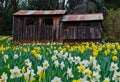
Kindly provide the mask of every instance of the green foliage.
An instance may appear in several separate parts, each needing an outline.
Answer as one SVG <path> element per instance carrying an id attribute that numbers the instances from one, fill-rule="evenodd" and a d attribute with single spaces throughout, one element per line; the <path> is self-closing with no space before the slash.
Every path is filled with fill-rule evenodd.
<path id="1" fill-rule="evenodd" d="M 107 9 L 116 9 L 120 8 L 120 0 L 104 0 L 104 3 Z"/>
<path id="2" fill-rule="evenodd" d="M 58 1 L 56 0 L 28 0 L 28 9 L 37 10 L 49 10 L 58 9 Z"/>
<path id="3" fill-rule="evenodd" d="M 13 15 L 12 17 L 13 13 L 13 9 L 12 8 L 5 14 L 4 19 L 3 21 L 2 19 L 2 23 L 0 25 L 0 34 L 5 35 L 6 35 L 10 34 L 11 36 L 12 32 L 12 21 Z"/>
<path id="4" fill-rule="evenodd" d="M 107 40 L 110 41 L 119 41 L 120 43 L 120 21 L 119 23 L 120 19 L 120 9 L 115 10 L 111 9 L 106 11 L 108 12 L 107 13 L 106 17 L 103 22 L 103 26 L 106 34 L 105 38 L 107 35 Z"/>

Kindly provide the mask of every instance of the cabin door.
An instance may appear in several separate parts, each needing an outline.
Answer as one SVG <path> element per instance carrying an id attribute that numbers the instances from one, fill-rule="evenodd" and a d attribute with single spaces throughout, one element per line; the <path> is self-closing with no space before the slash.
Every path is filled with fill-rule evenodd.
<path id="1" fill-rule="evenodd" d="M 46 41 L 53 41 L 53 35 L 54 37 L 53 32 L 53 18 L 44 18 L 43 21 L 43 40 Z"/>
<path id="2" fill-rule="evenodd" d="M 38 22 L 39 18 L 36 16 L 27 16 L 24 21 L 25 21 L 24 27 L 25 26 L 24 28 L 23 26 L 24 32 L 23 32 L 25 39 L 25 41 L 29 41 L 27 42 L 32 41 L 34 42 L 35 41 L 39 41 L 41 37 L 40 33 L 39 35 L 41 29 L 39 27 L 39 20 Z"/>

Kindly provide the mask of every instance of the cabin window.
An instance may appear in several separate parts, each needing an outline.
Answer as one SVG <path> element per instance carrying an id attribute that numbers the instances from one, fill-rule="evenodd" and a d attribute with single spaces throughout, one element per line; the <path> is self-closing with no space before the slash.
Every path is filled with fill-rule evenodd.
<path id="1" fill-rule="evenodd" d="M 81 22 L 80 25 L 83 26 L 99 26 L 99 22 L 90 21 L 88 22 Z"/>
<path id="2" fill-rule="evenodd" d="M 33 27 L 35 25 L 34 22 L 33 18 L 27 18 L 26 21 L 26 26 L 29 27 Z"/>
<path id="3" fill-rule="evenodd" d="M 44 21 L 45 26 L 53 26 L 53 19 L 51 18 L 45 18 Z"/>

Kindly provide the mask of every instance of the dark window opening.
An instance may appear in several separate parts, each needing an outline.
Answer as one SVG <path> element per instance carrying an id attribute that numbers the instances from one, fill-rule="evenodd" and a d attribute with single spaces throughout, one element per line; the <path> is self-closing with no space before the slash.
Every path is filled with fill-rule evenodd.
<path id="1" fill-rule="evenodd" d="M 34 26 L 34 20 L 31 18 L 27 18 L 26 21 L 26 26 L 30 27 L 28 26 Z"/>
<path id="2" fill-rule="evenodd" d="M 84 26 L 92 26 L 91 23 L 92 22 L 81 22 L 81 25 Z"/>
<path id="3" fill-rule="evenodd" d="M 47 19 L 49 18 L 44 19 L 44 21 L 45 25 L 52 26 L 53 26 L 53 19 L 51 18 Z"/>
<path id="4" fill-rule="evenodd" d="M 99 26 L 99 22 L 90 21 L 88 22 L 81 22 L 81 26 Z"/>

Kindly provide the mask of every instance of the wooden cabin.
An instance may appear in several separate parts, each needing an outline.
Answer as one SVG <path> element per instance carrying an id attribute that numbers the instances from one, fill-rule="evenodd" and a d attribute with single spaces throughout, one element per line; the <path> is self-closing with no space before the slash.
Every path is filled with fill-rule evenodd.
<path id="1" fill-rule="evenodd" d="M 83 42 L 84 41 L 101 41 L 101 34 L 102 28 L 101 30 L 102 26 L 103 15 L 102 13 L 99 13 L 95 14 L 87 14 L 71 15 L 64 15 L 61 21 L 62 21 L 63 29 L 63 35 L 64 33 L 63 38 L 63 40 L 66 41 L 79 41 Z"/>
<path id="2" fill-rule="evenodd" d="M 40 10 L 42 11 L 32 10 L 33 11 L 29 10 L 30 11 L 26 10 L 21 10 L 19 11 L 14 14 L 14 18 L 12 19 L 14 19 L 13 24 L 14 22 L 13 31 L 13 40 L 16 42 L 34 42 L 32 41 L 39 42 L 46 42 L 50 41 L 51 42 L 56 41 L 60 41 L 61 26 L 60 21 L 63 15 L 65 14 L 66 10 L 54 10 L 44 11 Z"/>
<path id="3" fill-rule="evenodd" d="M 101 23 L 103 19 L 103 17 L 102 13 L 94 14 L 88 14 L 70 15 L 64 15 L 66 14 L 66 10 L 44 10 L 46 11 L 40 10 L 21 10 L 15 13 L 14 12 L 13 21 L 13 40 L 16 42 L 56 42 L 73 41 L 96 41 L 101 40 L 101 34 L 100 30 L 101 26 Z"/>

